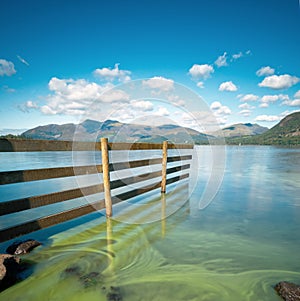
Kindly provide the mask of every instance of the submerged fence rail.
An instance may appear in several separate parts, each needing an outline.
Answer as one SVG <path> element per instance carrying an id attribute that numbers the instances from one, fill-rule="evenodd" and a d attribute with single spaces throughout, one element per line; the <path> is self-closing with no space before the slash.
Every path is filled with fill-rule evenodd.
<path id="1" fill-rule="evenodd" d="M 112 205 L 150 191 L 160 188 L 162 193 L 166 192 L 167 185 L 189 177 L 190 163 L 183 161 L 189 161 L 193 158 L 191 154 L 168 156 L 168 149 L 183 150 L 193 149 L 193 145 L 187 144 L 171 144 L 166 141 L 161 144 L 155 143 L 108 143 L 106 138 L 102 138 L 100 142 L 93 143 L 89 142 L 80 142 L 60 141 L 26 140 L 0 139 L 0 152 L 22 152 L 65 151 L 100 151 L 102 158 L 102 164 L 77 166 L 4 171 L 0 172 L 0 185 L 11 185 L 29 182 L 36 183 L 36 185 L 45 180 L 102 174 L 103 178 L 103 183 L 96 184 L 26 197 L 9 200 L 0 200 L 0 216 L 8 218 L 14 214 L 32 212 L 29 220 L 7 226 L 0 222 L 0 242 L 41 229 L 76 218 L 104 208 L 107 216 L 113 216 Z M 117 151 L 153 150 L 161 150 L 161 156 L 157 158 L 149 158 L 138 160 L 132 160 L 128 162 L 109 162 L 109 151 Z M 34 214 L 36 208 L 57 204 L 63 204 L 67 201 L 71 201 L 85 196 L 96 196 L 96 201 L 59 212 L 40 217 Z M 142 174 L 111 180 L 110 177 L 114 172 L 142 167 L 152 166 L 153 165 L 161 166 L 160 170 L 153 171 Z M 111 196 L 111 192 L 118 188 L 126 187 L 140 182 L 142 186 L 117 194 Z M 97 198 L 99 193 L 103 193 L 105 197 Z M 152 180 L 151 184 L 142 184 L 147 181 Z M 168 167 L 168 163 L 172 163 L 172 167 Z"/>

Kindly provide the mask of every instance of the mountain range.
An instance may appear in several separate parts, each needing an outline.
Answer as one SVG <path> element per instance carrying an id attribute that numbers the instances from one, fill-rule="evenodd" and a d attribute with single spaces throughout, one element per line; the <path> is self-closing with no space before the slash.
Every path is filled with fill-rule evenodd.
<path id="1" fill-rule="evenodd" d="M 94 141 L 98 140 L 102 137 L 107 137 L 110 142 L 161 142 L 167 139 L 176 143 L 192 143 L 207 144 L 209 138 L 216 138 L 210 135 L 204 134 L 192 129 L 171 124 L 156 126 L 143 125 L 122 123 L 115 120 L 107 120 L 103 122 L 92 120 L 87 120 L 77 125 L 72 123 L 60 125 L 52 124 L 38 127 L 25 131 L 21 136 L 26 138 L 35 139 L 58 140 Z"/>
<path id="2" fill-rule="evenodd" d="M 69 123 L 60 125 L 56 124 L 51 124 L 34 128 L 24 132 L 17 138 L 53 140 L 63 140 L 70 141 L 74 140 L 81 141 L 95 141 L 102 137 L 106 137 L 112 142 L 160 142 L 167 139 L 176 143 L 185 143 L 206 144 L 214 142 L 218 143 L 218 137 L 225 137 L 226 144 L 269 144 L 292 145 L 300 145 L 300 112 L 296 112 L 285 117 L 276 125 L 270 129 L 261 126 L 257 124 L 246 123 L 235 124 L 213 133 L 211 135 L 205 134 L 189 128 L 171 124 L 155 126 L 122 123 L 115 120 L 107 120 L 103 122 L 88 119 L 78 124 Z"/>

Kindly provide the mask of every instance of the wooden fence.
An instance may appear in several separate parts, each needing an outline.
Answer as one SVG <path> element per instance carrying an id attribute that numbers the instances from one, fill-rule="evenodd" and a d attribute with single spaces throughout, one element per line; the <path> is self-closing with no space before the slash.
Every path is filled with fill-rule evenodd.
<path id="1" fill-rule="evenodd" d="M 0 139 L 0 152 L 21 152 L 62 151 L 101 151 L 102 164 L 81 166 L 57 167 L 36 169 L 5 171 L 0 172 L 0 185 L 11 185 L 19 183 L 32 182 L 39 186 L 40 181 L 46 181 L 50 179 L 66 178 L 103 173 L 103 183 L 44 194 L 10 200 L 0 200 L 0 216 L 8 218 L 16 213 L 27 212 L 33 209 L 54 204 L 59 204 L 82 197 L 103 193 L 105 197 L 95 202 L 77 206 L 71 209 L 48 215 L 42 217 L 30 216 L 30 220 L 5 227 L 0 221 L 0 243 L 18 236 L 26 234 L 91 213 L 96 210 L 105 209 L 108 217 L 113 216 L 113 205 L 117 203 L 134 197 L 152 190 L 160 188 L 161 193 L 165 193 L 167 185 L 189 177 L 191 154 L 168 156 L 168 149 L 192 149 L 194 145 L 182 144 L 172 144 L 165 142 L 161 144 L 147 143 L 108 143 L 106 138 L 102 138 L 100 143 L 83 142 L 57 141 Z M 124 150 L 130 151 L 139 150 L 161 150 L 161 156 L 157 158 L 148 158 L 140 160 L 134 160 L 127 162 L 109 162 L 109 151 Z M 110 175 L 117 171 L 127 169 L 133 169 L 155 165 L 162 166 L 159 170 L 136 176 L 127 177 L 122 179 L 110 180 Z M 136 183 L 141 183 L 146 180 L 153 179 L 151 183 L 138 188 L 131 189 L 116 195 L 110 194 L 113 190 Z M 172 163 L 172 167 L 168 167 L 168 163 Z M 173 176 L 174 172 L 178 174 Z"/>

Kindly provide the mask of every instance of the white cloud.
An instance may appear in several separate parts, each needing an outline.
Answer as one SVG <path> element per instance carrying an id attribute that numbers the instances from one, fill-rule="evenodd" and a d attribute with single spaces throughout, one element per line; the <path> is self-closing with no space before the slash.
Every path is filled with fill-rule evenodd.
<path id="1" fill-rule="evenodd" d="M 240 104 L 238 107 L 238 108 L 246 110 L 254 109 L 255 107 L 250 105 L 247 103 L 242 103 L 244 104 Z"/>
<path id="2" fill-rule="evenodd" d="M 131 102 L 130 100 L 130 105 L 135 109 L 143 111 L 152 111 L 154 106 L 153 105 L 150 101 L 142 100 L 132 100 Z"/>
<path id="3" fill-rule="evenodd" d="M 181 98 L 177 95 L 175 95 L 169 94 L 171 95 L 167 95 L 167 98 L 169 102 L 175 106 L 184 107 L 186 106 L 186 104 L 185 100 Z"/>
<path id="4" fill-rule="evenodd" d="M 216 64 L 219 68 L 224 66 L 228 66 L 227 61 L 227 52 L 224 52 L 224 54 L 218 57 L 216 61 L 215 62 L 215 66 Z"/>
<path id="5" fill-rule="evenodd" d="M 29 64 L 25 59 L 18 55 L 17 54 L 17 59 L 18 57 L 19 61 L 28 66 L 29 66 Z"/>
<path id="6" fill-rule="evenodd" d="M 87 101 L 89 102 L 95 100 L 101 100 L 101 96 L 103 92 L 109 88 L 113 88 L 113 85 L 109 84 L 102 86 L 97 84 L 93 82 L 89 82 L 84 79 L 72 80 L 74 79 L 59 79 L 53 76 L 48 84 L 49 90 L 54 92 L 54 95 L 50 95 L 50 99 L 54 96 L 61 99 L 63 102 L 68 101 Z M 116 100 L 120 100 L 118 96 Z M 105 101 L 110 101 L 109 99 Z M 115 93 L 115 91 L 112 92 Z"/>
<path id="7" fill-rule="evenodd" d="M 293 76 L 286 74 L 284 75 L 274 75 L 266 77 L 262 82 L 258 84 L 261 87 L 265 87 L 273 89 L 285 89 L 289 88 L 294 85 L 298 83 L 300 80 L 298 77 Z"/>
<path id="8" fill-rule="evenodd" d="M 228 91 L 232 92 L 237 91 L 237 88 L 235 84 L 231 81 L 229 81 L 221 83 L 219 87 L 219 91 Z"/>
<path id="9" fill-rule="evenodd" d="M 18 129 L 3 128 L 1 129 L 0 130 L 0 135 L 6 135 L 11 134 L 16 135 L 20 135 L 26 131 L 28 130 L 28 128 Z"/>
<path id="10" fill-rule="evenodd" d="M 167 109 L 167 108 L 160 106 L 156 112 L 155 111 L 154 115 L 157 116 L 165 117 L 170 115 L 170 113 Z"/>
<path id="11" fill-rule="evenodd" d="M 189 112 L 177 112 L 177 114 L 176 118 L 177 124 L 179 124 L 186 127 L 194 129 L 200 132 L 212 132 L 220 129 L 219 125 L 219 121 L 216 118 L 211 112 L 207 111 L 193 111 Z"/>
<path id="12" fill-rule="evenodd" d="M 214 69 L 211 65 L 205 64 L 200 65 L 196 64 L 195 64 L 189 69 L 189 73 L 194 79 L 198 79 L 200 78 L 205 79 L 209 78 L 214 71 Z"/>
<path id="13" fill-rule="evenodd" d="M 128 102 L 129 100 L 129 95 L 125 92 L 121 90 L 115 89 L 111 89 L 113 90 L 109 90 L 101 95 L 97 100 L 98 100 L 101 102 L 109 103 L 116 102 Z"/>
<path id="14" fill-rule="evenodd" d="M 285 104 L 291 107 L 300 107 L 300 97 L 299 99 L 289 100 L 291 101 L 286 101 Z"/>
<path id="15" fill-rule="evenodd" d="M 28 109 L 37 109 L 38 107 L 37 103 L 34 102 L 30 100 L 26 102 L 25 105 Z"/>
<path id="16" fill-rule="evenodd" d="M 143 85 L 148 87 L 152 89 L 155 89 L 166 92 L 172 90 L 174 87 L 174 81 L 170 79 L 165 78 L 160 76 L 156 76 L 154 77 L 143 81 Z"/>
<path id="17" fill-rule="evenodd" d="M 251 51 L 249 50 L 248 50 L 244 53 L 240 51 L 239 53 L 233 54 L 231 57 L 231 61 L 230 59 L 231 63 L 233 61 L 235 61 L 245 56 L 247 56 L 251 55 Z"/>
<path id="18" fill-rule="evenodd" d="M 269 104 L 267 103 L 262 103 L 258 106 L 261 108 L 265 108 L 269 107 Z"/>
<path id="19" fill-rule="evenodd" d="M 239 100 L 243 102 L 253 101 L 256 101 L 260 98 L 256 95 L 252 94 L 247 94 L 245 95 L 241 95 L 237 96 L 241 99 Z"/>
<path id="20" fill-rule="evenodd" d="M 10 86 L 5 85 L 1 88 L 6 92 L 8 93 L 12 93 L 16 92 L 16 90 L 12 88 L 8 87 Z"/>
<path id="21" fill-rule="evenodd" d="M 275 70 L 276 69 L 274 69 L 269 66 L 264 66 L 266 67 L 263 67 L 258 70 L 257 69 L 256 75 L 259 76 L 269 76 L 274 74 Z"/>
<path id="22" fill-rule="evenodd" d="M 240 52 L 236 54 L 233 54 L 232 56 L 232 60 L 236 60 L 242 57 L 244 55 L 242 54 L 244 53 Z"/>
<path id="23" fill-rule="evenodd" d="M 214 115 L 217 119 L 219 123 L 224 124 L 227 122 L 227 116 L 232 114 L 230 113 L 232 113 L 229 107 L 222 105 L 220 102 L 216 101 L 210 105 L 210 108 Z"/>
<path id="24" fill-rule="evenodd" d="M 255 121 L 264 121 L 269 122 L 280 121 L 281 119 L 294 112 L 297 112 L 295 111 L 291 111 L 293 112 L 287 111 L 285 111 L 283 112 L 278 115 L 260 115 L 255 118 Z"/>
<path id="25" fill-rule="evenodd" d="M 265 95 L 261 98 L 261 102 L 265 103 L 276 102 L 279 98 L 279 96 L 277 95 Z"/>
<path id="26" fill-rule="evenodd" d="M 256 106 L 252 106 L 247 103 L 243 103 L 239 105 L 238 108 L 242 110 L 238 112 L 238 114 L 243 116 L 244 117 L 249 117 L 251 115 L 252 111 L 255 107 Z"/>
<path id="27" fill-rule="evenodd" d="M 241 110 L 238 114 L 243 116 L 244 117 L 249 117 L 251 115 L 252 111 L 247 109 L 243 109 L 245 110 Z"/>
<path id="28" fill-rule="evenodd" d="M 298 98 L 297 99 L 299 98 L 300 100 L 300 90 L 299 90 L 294 94 L 294 98 Z"/>
<path id="29" fill-rule="evenodd" d="M 289 99 L 288 95 L 280 94 L 278 95 L 265 95 L 261 98 L 261 102 L 264 103 L 273 103 L 279 100 L 285 100 Z"/>
<path id="30" fill-rule="evenodd" d="M 272 103 L 273 103 L 279 100 L 288 100 L 290 96 L 282 94 L 277 94 L 279 95 L 264 95 L 261 99 L 261 104 L 258 106 L 261 108 L 265 108 L 269 107 L 269 104 Z"/>
<path id="31" fill-rule="evenodd" d="M 293 100 L 286 100 L 281 104 L 286 105 L 290 106 L 295 107 L 299 106 L 300 108 L 300 98 L 297 98 Z"/>
<path id="32" fill-rule="evenodd" d="M 0 76 L 11 76 L 16 73 L 16 71 L 13 63 L 4 59 L 0 59 Z"/>
<path id="33" fill-rule="evenodd" d="M 298 91 L 294 94 L 294 99 L 290 99 L 288 95 L 281 95 L 279 96 L 283 96 L 279 99 L 283 100 L 282 105 L 286 105 L 288 106 L 295 107 L 300 106 L 300 90 Z"/>
<path id="34" fill-rule="evenodd" d="M 132 111 L 127 108 L 119 108 L 112 112 L 112 114 L 108 116 L 110 117 L 108 118 L 112 119 L 117 120 L 121 122 L 130 123 L 133 119 L 137 118 L 136 117 L 133 111 Z M 108 117 L 106 116 L 103 118 L 101 119 L 105 119 Z"/>
<path id="35" fill-rule="evenodd" d="M 39 109 L 39 108 L 38 104 L 30 100 L 25 103 L 18 105 L 18 109 L 25 113 L 29 113 L 31 111 L 29 110 L 35 109 Z"/>
<path id="36" fill-rule="evenodd" d="M 222 107 L 222 104 L 220 102 L 216 101 L 215 101 L 210 105 L 210 109 L 214 111 L 217 110 Z"/>
<path id="37" fill-rule="evenodd" d="M 52 114 L 80 115 L 90 109 L 94 102 L 99 103 L 125 102 L 129 102 L 129 95 L 123 91 L 118 89 L 110 89 L 115 87 L 110 83 L 101 86 L 93 82 L 89 82 L 84 79 L 72 80 L 74 79 L 60 79 L 53 77 L 48 84 L 49 89 L 52 93 L 46 97 L 47 104 L 40 108 L 41 112 L 45 114 Z"/>
<path id="38" fill-rule="evenodd" d="M 202 88 L 204 88 L 204 82 L 203 81 L 199 81 L 197 84 L 197 87 Z"/>
<path id="39" fill-rule="evenodd" d="M 260 115 L 256 117 L 255 120 L 255 121 L 259 121 L 272 122 L 281 120 L 282 117 L 275 115 Z"/>
<path id="40" fill-rule="evenodd" d="M 94 75 L 99 76 L 100 78 L 111 82 L 116 80 L 120 82 L 127 82 L 131 80 L 130 76 L 131 72 L 127 70 L 120 70 L 119 68 L 119 64 L 115 64 L 114 68 L 113 69 L 104 67 L 104 68 L 99 69 L 99 68 L 94 71 Z"/>

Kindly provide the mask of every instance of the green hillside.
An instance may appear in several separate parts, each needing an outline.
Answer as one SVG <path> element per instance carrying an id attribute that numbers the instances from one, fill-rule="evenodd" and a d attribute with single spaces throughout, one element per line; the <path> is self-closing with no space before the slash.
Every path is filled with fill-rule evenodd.
<path id="1" fill-rule="evenodd" d="M 226 141 L 229 144 L 247 144 L 270 145 L 300 145 L 300 112 L 296 112 L 289 115 L 282 119 L 279 123 L 269 130 L 262 134 L 254 136 L 245 136 L 237 138 L 227 138 Z"/>

